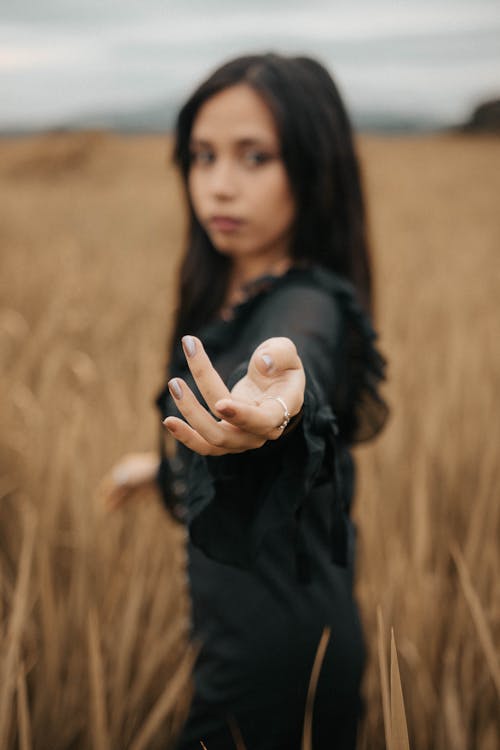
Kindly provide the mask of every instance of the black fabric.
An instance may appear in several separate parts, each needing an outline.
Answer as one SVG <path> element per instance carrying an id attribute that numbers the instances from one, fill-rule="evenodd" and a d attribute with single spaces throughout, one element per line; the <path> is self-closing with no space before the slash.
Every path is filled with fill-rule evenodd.
<path id="1" fill-rule="evenodd" d="M 210 358 L 230 389 L 245 374 L 252 352 L 266 338 L 285 335 L 294 341 L 305 368 L 306 384 L 303 412 L 293 430 L 256 450 L 216 457 L 202 457 L 179 444 L 174 462 L 163 453 L 158 480 L 167 508 L 187 525 L 189 573 L 193 618 L 193 635 L 202 645 L 195 671 L 196 690 L 191 712 L 180 741 L 180 749 L 200 747 L 200 738 L 209 749 L 235 747 L 227 725 L 237 723 L 247 749 L 299 748 L 308 680 L 323 627 L 331 627 L 332 634 L 321 675 L 314 712 L 315 748 L 354 748 L 356 719 L 360 706 L 359 687 L 364 661 L 363 638 L 353 594 L 355 527 L 348 516 L 354 491 L 354 468 L 349 445 L 373 437 L 384 424 L 388 410 L 378 391 L 385 363 L 375 346 L 376 335 L 348 282 L 322 267 L 292 268 L 281 277 L 264 276 L 248 288 L 248 299 L 234 308 L 231 320 L 216 319 L 193 333 L 200 337 Z M 179 341 L 168 375 L 183 377 L 204 404 L 190 373 Z M 179 413 L 166 387 L 156 401 L 163 417 Z M 347 740 L 332 741 L 344 732 Z"/>

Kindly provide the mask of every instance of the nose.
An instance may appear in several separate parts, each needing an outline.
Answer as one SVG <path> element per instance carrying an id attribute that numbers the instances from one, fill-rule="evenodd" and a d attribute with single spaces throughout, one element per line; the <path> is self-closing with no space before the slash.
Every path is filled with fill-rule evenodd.
<path id="1" fill-rule="evenodd" d="M 223 200 L 231 199 L 236 195 L 237 189 L 237 184 L 234 166 L 230 158 L 223 158 L 219 157 L 214 163 L 210 172 L 210 189 L 214 197 Z"/>

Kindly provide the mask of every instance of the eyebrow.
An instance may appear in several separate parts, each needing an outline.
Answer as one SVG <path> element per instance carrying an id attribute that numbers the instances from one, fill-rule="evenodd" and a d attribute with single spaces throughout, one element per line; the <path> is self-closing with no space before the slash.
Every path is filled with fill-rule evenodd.
<path id="1" fill-rule="evenodd" d="M 236 140 L 235 143 L 238 147 L 254 146 L 256 145 L 261 146 L 265 146 L 270 148 L 275 146 L 269 142 L 268 138 L 250 137 L 243 137 Z M 199 146 L 203 147 L 212 146 L 212 142 L 206 139 L 200 138 L 190 138 L 190 146 Z"/>

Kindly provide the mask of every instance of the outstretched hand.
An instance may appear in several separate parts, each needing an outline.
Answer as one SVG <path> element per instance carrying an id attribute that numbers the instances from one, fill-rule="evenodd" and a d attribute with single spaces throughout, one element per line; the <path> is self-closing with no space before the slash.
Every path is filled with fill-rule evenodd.
<path id="1" fill-rule="evenodd" d="M 193 336 L 183 336 L 182 343 L 189 368 L 199 390 L 209 407 L 209 411 L 201 404 L 183 379 L 175 377 L 170 380 L 168 385 L 177 407 L 186 421 L 173 416 L 166 417 L 163 424 L 175 438 L 194 451 L 203 455 L 222 455 L 228 453 L 237 453 L 260 447 L 267 441 L 279 438 L 283 433 L 284 409 L 279 401 L 267 397 L 281 397 L 287 405 L 291 417 L 300 411 L 304 400 L 305 378 L 303 366 L 294 344 L 289 338 L 281 337 L 270 338 L 261 343 L 252 354 L 246 375 L 229 390 L 213 366 L 199 339 Z"/>

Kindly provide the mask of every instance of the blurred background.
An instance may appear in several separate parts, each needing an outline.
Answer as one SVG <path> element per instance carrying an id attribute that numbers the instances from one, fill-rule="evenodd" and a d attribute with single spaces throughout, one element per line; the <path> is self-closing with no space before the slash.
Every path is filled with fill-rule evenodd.
<path id="1" fill-rule="evenodd" d="M 189 703 L 192 652 L 185 647 L 188 618 L 183 529 L 169 519 L 153 489 L 118 511 L 104 513 L 99 487 L 114 463 L 126 453 L 157 449 L 159 422 L 152 400 L 165 381 L 166 347 L 175 303 L 175 275 L 183 248 L 184 211 L 179 182 L 170 164 L 170 130 L 177 106 L 209 69 L 234 54 L 269 50 L 314 55 L 327 64 L 341 88 L 353 119 L 367 200 L 376 289 L 376 325 L 389 366 L 386 393 L 393 414 L 385 432 L 373 443 L 355 448 L 360 477 L 354 514 L 360 536 L 356 589 L 370 654 L 363 687 L 366 708 L 358 750 L 406 749 L 422 750 L 497 750 L 500 744 L 499 448 L 500 376 L 499 320 L 500 248 L 500 6 L 498 1 L 328 2 L 149 1 L 21 0 L 0 9 L 0 386 L 3 397 L 0 442 L 0 750 L 150 749 L 170 747 Z"/>

